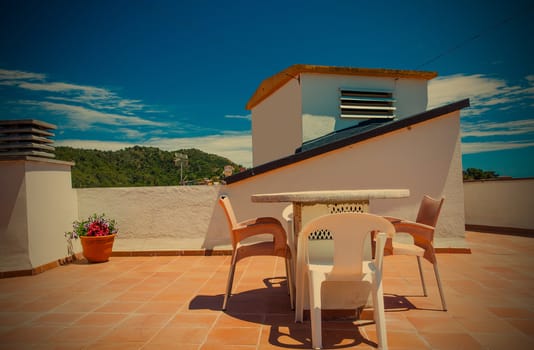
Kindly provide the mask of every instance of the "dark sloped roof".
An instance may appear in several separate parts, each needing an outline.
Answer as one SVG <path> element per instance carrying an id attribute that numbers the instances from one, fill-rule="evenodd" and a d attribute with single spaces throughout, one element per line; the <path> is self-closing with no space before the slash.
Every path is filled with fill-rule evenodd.
<path id="1" fill-rule="evenodd" d="M 341 130 L 312 141 L 305 143 L 295 154 L 254 167 L 226 178 L 224 181 L 228 184 L 234 183 L 273 170 L 305 160 L 331 151 L 376 137 L 419 123 L 436 118 L 441 116 L 470 106 L 469 99 L 465 99 L 452 103 L 405 118 L 388 122 L 371 124 L 365 124 L 358 128 L 358 126 Z"/>

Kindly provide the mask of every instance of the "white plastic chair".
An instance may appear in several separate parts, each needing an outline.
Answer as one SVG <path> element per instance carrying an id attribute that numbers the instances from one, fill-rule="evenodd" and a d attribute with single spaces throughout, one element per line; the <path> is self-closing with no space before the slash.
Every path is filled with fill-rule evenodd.
<path id="1" fill-rule="evenodd" d="M 283 218 L 286 222 L 286 229 L 289 247 L 295 248 L 293 226 L 294 225 L 293 218 L 293 205 L 291 204 L 287 206 L 283 209 L 282 216 Z"/>
<path id="2" fill-rule="evenodd" d="M 283 218 L 286 222 L 287 242 L 291 252 L 291 256 L 295 259 L 296 255 L 296 248 L 294 232 L 293 209 L 293 205 L 291 204 L 284 208 L 282 215 Z M 296 261 L 292 260 L 290 266 L 291 276 L 295 276 L 295 262 Z M 293 278 L 291 285 L 287 287 L 293 288 L 291 294 L 293 298 L 295 295 L 295 289 L 294 280 Z M 294 305 L 294 301 L 292 301 L 292 308 Z"/>
<path id="3" fill-rule="evenodd" d="M 341 213 L 322 216 L 311 221 L 303 228 L 298 237 L 296 288 L 296 322 L 302 322 L 306 287 L 308 287 L 312 338 L 312 345 L 314 349 L 322 348 L 321 316 L 322 304 L 321 287 L 324 282 L 356 282 L 357 289 L 352 291 L 356 305 L 352 305 L 351 309 L 367 304 L 369 290 L 371 290 L 379 348 L 387 350 L 387 345 L 382 280 L 383 249 L 388 235 L 393 235 L 395 231 L 393 225 L 385 219 L 379 216 L 363 213 Z M 333 240 L 315 240 L 310 238 L 313 233 L 327 230 L 332 234 Z M 371 232 L 378 232 L 375 236 L 376 242 L 375 259 L 371 260 Z M 307 275 L 308 286 L 305 285 Z"/>

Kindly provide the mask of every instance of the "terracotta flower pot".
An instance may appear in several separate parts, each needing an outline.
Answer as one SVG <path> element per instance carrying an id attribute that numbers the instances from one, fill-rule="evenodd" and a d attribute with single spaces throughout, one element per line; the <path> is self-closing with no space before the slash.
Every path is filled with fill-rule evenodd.
<path id="1" fill-rule="evenodd" d="M 115 236 L 115 234 L 104 236 L 80 236 L 82 248 L 84 257 L 90 262 L 104 262 L 108 261 L 110 256 L 112 252 L 112 248 Z"/>

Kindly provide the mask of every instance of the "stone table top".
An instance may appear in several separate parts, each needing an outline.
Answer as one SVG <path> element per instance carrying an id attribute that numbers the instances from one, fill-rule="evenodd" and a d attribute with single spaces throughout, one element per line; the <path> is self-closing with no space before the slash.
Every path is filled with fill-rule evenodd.
<path id="1" fill-rule="evenodd" d="M 409 189 L 363 189 L 359 190 L 331 190 L 311 191 L 289 192 L 255 194 L 251 196 L 252 202 L 285 202 L 308 203 L 341 203 L 374 199 L 381 199 L 402 198 L 409 197 L 410 193 Z"/>

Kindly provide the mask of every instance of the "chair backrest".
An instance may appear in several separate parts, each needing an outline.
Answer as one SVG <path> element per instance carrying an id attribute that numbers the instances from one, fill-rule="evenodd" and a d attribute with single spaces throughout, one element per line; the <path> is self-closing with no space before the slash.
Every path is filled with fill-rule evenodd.
<path id="1" fill-rule="evenodd" d="M 229 198 L 229 197 L 225 195 L 221 195 L 219 198 L 219 203 L 223 209 L 225 213 L 229 227 L 230 231 L 231 231 L 237 226 L 237 222 L 235 214 Z"/>
<path id="2" fill-rule="evenodd" d="M 425 195 L 421 202 L 416 220 L 416 222 L 435 227 L 445 198 L 442 198 L 439 200 L 434 199 L 427 195 Z"/>
<path id="3" fill-rule="evenodd" d="M 329 276 L 338 280 L 351 279 L 362 274 L 362 262 L 364 259 L 365 242 L 369 239 L 373 231 L 383 232 L 389 235 L 395 234 L 395 228 L 389 221 L 382 217 L 376 215 L 364 213 L 348 213 L 331 214 L 319 217 L 311 221 L 304 227 L 299 235 L 298 249 L 298 253 L 301 259 L 307 259 L 308 251 L 308 236 L 312 233 L 319 230 L 327 230 L 332 234 L 334 247 L 333 269 Z M 299 252 L 304 248 L 303 255 Z"/>

